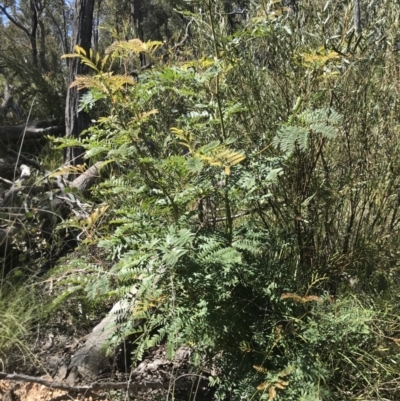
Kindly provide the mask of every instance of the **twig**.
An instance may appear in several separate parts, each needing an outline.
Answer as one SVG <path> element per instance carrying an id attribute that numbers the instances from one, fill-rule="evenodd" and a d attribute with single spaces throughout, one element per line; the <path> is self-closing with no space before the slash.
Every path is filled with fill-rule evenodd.
<path id="1" fill-rule="evenodd" d="M 26 164 L 30 165 L 40 171 L 41 169 L 42 171 L 42 166 L 38 163 L 36 161 L 32 160 L 25 156 L 21 154 L 19 154 L 13 150 L 7 147 L 7 153 L 10 153 L 16 156 L 20 155 L 19 156 L 19 160 L 20 159 L 26 163 Z"/>
<path id="2" fill-rule="evenodd" d="M 14 183 L 13 182 L 8 180 L 1 177 L 0 176 L 0 180 L 10 185 L 14 185 Z"/>
<path id="3" fill-rule="evenodd" d="M 238 9 L 235 11 L 228 13 L 222 13 L 222 15 L 239 15 L 248 13 L 248 11 L 245 7 L 244 9 Z"/>
<path id="4" fill-rule="evenodd" d="M 253 212 L 250 210 L 234 215 L 231 216 L 231 219 L 233 219 L 241 217 L 248 215 Z M 227 221 L 227 217 L 222 217 L 220 218 L 215 219 L 215 222 Z"/>

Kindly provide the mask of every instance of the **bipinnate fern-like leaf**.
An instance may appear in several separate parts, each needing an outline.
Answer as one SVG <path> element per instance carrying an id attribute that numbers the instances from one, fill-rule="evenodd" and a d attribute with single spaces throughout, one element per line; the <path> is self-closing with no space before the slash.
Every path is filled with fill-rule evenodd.
<path id="1" fill-rule="evenodd" d="M 276 136 L 273 141 L 273 145 L 278 148 L 284 153 L 288 155 L 292 154 L 297 145 L 302 152 L 307 148 L 308 140 L 308 130 L 302 127 L 292 126 L 282 126 L 279 130 Z"/>
<path id="2" fill-rule="evenodd" d="M 246 157 L 242 152 L 238 152 L 227 148 L 225 144 L 221 144 L 218 140 L 210 142 L 207 144 L 202 146 L 195 150 L 195 142 L 192 134 L 179 128 L 173 127 L 170 131 L 181 140 L 179 143 L 187 148 L 191 154 L 193 158 L 201 161 L 211 166 L 220 166 L 225 168 L 225 174 L 229 175 L 231 171 L 231 167 L 243 161 Z M 198 161 L 189 163 L 189 168 L 196 172 L 201 170 L 202 166 Z"/>
<path id="3" fill-rule="evenodd" d="M 208 264 L 213 264 L 217 263 L 226 266 L 230 266 L 236 264 L 240 264 L 242 260 L 241 258 L 241 254 L 238 250 L 233 247 L 226 247 L 224 243 L 215 239 L 211 238 L 207 238 L 205 242 L 198 247 L 202 250 L 197 254 L 198 261 L 201 265 Z"/>
<path id="4" fill-rule="evenodd" d="M 287 155 L 285 156 L 290 156 L 297 147 L 301 151 L 307 150 L 310 133 L 318 134 L 327 139 L 332 139 L 337 136 L 339 129 L 338 127 L 342 120 L 342 116 L 332 109 L 328 108 L 321 108 L 323 109 L 311 110 L 306 110 L 295 118 L 297 125 L 284 125 L 279 130 L 273 141 L 273 145 Z"/>
<path id="5" fill-rule="evenodd" d="M 105 53 L 109 54 L 113 57 L 118 56 L 123 56 L 129 53 L 133 53 L 137 54 L 142 53 L 153 53 L 158 47 L 162 45 L 162 42 L 158 41 L 153 41 L 143 42 L 139 39 L 133 39 L 126 41 L 116 41 L 106 49 Z"/>
<path id="6" fill-rule="evenodd" d="M 87 75 L 83 76 L 77 76 L 70 87 L 77 87 L 79 89 L 87 88 L 88 89 L 95 89 L 102 93 L 109 95 L 113 94 L 121 90 L 121 88 L 127 85 L 131 86 L 136 84 L 135 78 L 127 74 L 123 75 L 114 75 L 109 71 L 104 71 L 106 65 L 110 58 L 126 56 L 133 52 L 137 55 L 141 53 L 152 53 L 163 43 L 154 41 L 144 42 L 138 39 L 134 39 L 129 41 L 122 41 L 114 42 L 106 51 L 106 55 L 102 58 L 91 49 L 87 52 L 81 47 L 77 45 L 74 49 L 75 53 L 62 55 L 62 58 L 79 58 L 82 63 L 98 74 L 91 76 Z"/>
<path id="7" fill-rule="evenodd" d="M 163 261 L 169 265 L 174 266 L 182 256 L 186 254 L 190 249 L 192 241 L 194 237 L 193 233 L 186 229 L 182 229 L 176 232 L 173 227 L 171 227 L 165 239 L 165 242 L 157 248 L 163 253 Z"/>
<path id="8" fill-rule="evenodd" d="M 74 46 L 75 53 L 69 54 L 65 54 L 61 57 L 64 58 L 80 58 L 81 62 L 87 66 L 91 69 L 99 73 L 100 72 L 100 68 L 98 65 L 100 61 L 100 57 L 98 53 L 95 54 L 91 48 L 89 51 L 89 55 L 87 55 L 87 53 L 83 48 L 78 45 Z M 103 66 L 105 65 L 104 60 L 101 60 Z"/>
<path id="9" fill-rule="evenodd" d="M 245 239 L 240 239 L 233 242 L 232 246 L 237 249 L 240 250 L 246 251 L 254 255 L 256 255 L 260 254 L 263 250 L 264 245 L 260 240 L 248 238 L 243 238 Z"/>
<path id="10" fill-rule="evenodd" d="M 134 78 L 128 75 L 114 75 L 111 73 L 101 73 L 94 76 L 84 75 L 86 76 L 77 76 L 73 82 L 71 83 L 70 88 L 76 87 L 80 90 L 85 88 L 90 89 L 95 89 L 102 93 L 109 95 L 118 91 L 125 85 L 130 85 L 132 86 L 136 84 L 136 82 Z"/>

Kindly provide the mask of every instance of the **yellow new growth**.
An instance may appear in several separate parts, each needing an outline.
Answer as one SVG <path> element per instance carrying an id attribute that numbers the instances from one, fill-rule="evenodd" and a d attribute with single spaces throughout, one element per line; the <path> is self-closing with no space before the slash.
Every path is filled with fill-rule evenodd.
<path id="1" fill-rule="evenodd" d="M 92 76 L 77 76 L 74 82 L 70 86 L 70 88 L 77 87 L 79 91 L 84 88 L 92 89 L 96 89 L 103 93 L 108 94 L 112 94 L 120 90 L 123 86 L 128 85 L 135 85 L 136 83 L 135 79 L 128 75 L 113 75 L 111 71 L 106 73 L 102 73 Z"/>
<path id="2" fill-rule="evenodd" d="M 120 90 L 124 86 L 129 85 L 131 86 L 136 84 L 136 80 L 131 76 L 127 74 L 123 75 L 114 75 L 109 71 L 104 71 L 105 67 L 109 60 L 118 57 L 126 57 L 132 54 L 137 55 L 141 53 L 152 53 L 163 43 L 154 41 L 144 42 L 138 39 L 134 39 L 127 41 L 120 41 L 114 42 L 111 46 L 106 49 L 106 55 L 102 58 L 91 49 L 87 52 L 81 47 L 76 45 L 74 49 L 76 53 L 63 55 L 62 58 L 79 58 L 82 63 L 97 73 L 95 76 L 77 76 L 69 88 L 77 87 L 79 90 L 84 88 L 95 89 L 110 96 Z"/>
<path id="3" fill-rule="evenodd" d="M 219 166 L 223 167 L 226 175 L 229 175 L 231 171 L 231 167 L 239 163 L 245 159 L 245 154 L 226 148 L 226 146 L 217 142 L 211 146 L 206 145 L 196 150 L 194 140 L 192 134 L 179 128 L 173 127 L 170 131 L 181 140 L 179 143 L 187 148 L 192 155 L 192 156 L 200 159 L 211 166 Z"/>
<path id="4" fill-rule="evenodd" d="M 269 381 L 264 382 L 257 386 L 257 390 L 262 391 L 268 390 L 268 401 L 271 401 L 275 399 L 277 395 L 276 389 L 284 390 L 290 383 L 281 379 L 281 378 L 286 376 L 290 374 L 295 368 L 294 366 L 289 366 L 288 368 L 278 373 L 274 378 Z M 263 368 L 258 366 L 254 366 L 254 369 L 261 373 Z"/>
<path id="5" fill-rule="evenodd" d="M 85 171 L 84 166 L 80 165 L 76 166 L 69 165 L 58 169 L 59 170 L 53 172 L 48 175 L 48 179 L 54 178 L 60 176 L 72 174 L 81 174 Z"/>
<path id="6" fill-rule="evenodd" d="M 190 61 L 183 64 L 182 67 L 184 69 L 194 68 L 202 70 L 207 68 L 216 64 L 216 62 L 214 59 L 208 58 L 203 58 L 199 60 Z"/>
<path id="7" fill-rule="evenodd" d="M 231 167 L 239 163 L 245 159 L 245 155 L 229 149 L 226 149 L 224 145 L 220 145 L 215 149 L 208 154 L 203 154 L 199 151 L 195 153 L 195 156 L 206 162 L 212 166 L 223 166 L 226 175 L 229 175 L 231 171 Z"/>
<path id="8" fill-rule="evenodd" d="M 327 64 L 331 61 L 339 60 L 340 58 L 339 54 L 331 50 L 323 54 L 320 51 L 316 53 L 303 53 L 302 55 L 303 61 L 303 65 L 308 68 L 315 67 L 322 67 Z"/>
<path id="9" fill-rule="evenodd" d="M 195 145 L 194 144 L 192 135 L 187 131 L 174 127 L 171 127 L 171 132 L 180 139 L 179 143 L 187 148 L 191 154 L 194 154 L 194 149 Z"/>
<path id="10" fill-rule="evenodd" d="M 105 207 L 97 208 L 85 221 L 85 225 L 89 228 L 93 227 L 96 223 L 107 210 L 108 210 L 109 206 L 103 206 Z"/>
<path id="11" fill-rule="evenodd" d="M 74 47 L 75 53 L 71 54 L 66 54 L 61 57 L 61 58 L 65 59 L 66 58 L 76 58 L 76 57 L 80 58 L 82 63 L 86 65 L 93 70 L 97 71 L 95 72 L 100 72 L 100 70 L 98 66 L 98 64 L 100 60 L 100 56 L 97 52 L 95 55 L 92 49 L 89 50 L 89 56 L 87 56 L 86 51 L 81 47 L 77 45 Z"/>
<path id="12" fill-rule="evenodd" d="M 323 48 L 319 48 L 316 52 L 310 53 L 305 53 L 301 54 L 302 60 L 302 65 L 307 68 L 319 68 L 324 66 L 332 61 L 336 61 L 340 59 L 340 55 L 334 51 L 327 51 Z"/>
<path id="13" fill-rule="evenodd" d="M 111 57 L 117 57 L 126 55 L 130 53 L 136 53 L 134 54 L 145 53 L 153 53 L 158 47 L 162 45 L 162 42 L 158 41 L 153 41 L 143 42 L 138 39 L 134 39 L 127 41 L 116 41 L 106 49 L 105 53 L 113 56 Z"/>

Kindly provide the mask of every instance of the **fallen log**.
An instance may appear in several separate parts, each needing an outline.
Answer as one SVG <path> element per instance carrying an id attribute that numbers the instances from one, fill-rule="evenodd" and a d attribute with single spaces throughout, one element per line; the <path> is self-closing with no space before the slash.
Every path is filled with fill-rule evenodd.
<path id="1" fill-rule="evenodd" d="M 101 166 L 105 163 L 101 162 L 98 162 L 92 166 L 75 179 L 71 184 L 71 188 L 75 188 L 83 194 L 87 194 L 87 191 L 97 182 L 100 177 L 100 171 Z"/>
<path id="2" fill-rule="evenodd" d="M 97 378 L 100 371 L 107 363 L 107 343 L 112 335 L 114 334 L 118 328 L 118 324 L 117 322 L 119 314 L 125 310 L 130 310 L 126 300 L 121 300 L 115 304 L 109 313 L 92 331 L 88 336 L 84 345 L 80 347 L 72 358 L 67 370 L 67 372 L 77 372 L 80 376 L 90 380 L 94 380 Z M 67 377 L 71 382 L 75 381 L 76 377 Z"/>
<path id="3" fill-rule="evenodd" d="M 59 125 L 55 125 L 55 121 L 37 121 L 26 124 L 23 124 L 15 126 L 0 126 L 0 141 L 7 142 L 16 142 L 24 138 L 24 140 L 36 139 L 44 137 L 46 135 L 54 135 L 58 136 L 65 135 L 65 126 Z"/>

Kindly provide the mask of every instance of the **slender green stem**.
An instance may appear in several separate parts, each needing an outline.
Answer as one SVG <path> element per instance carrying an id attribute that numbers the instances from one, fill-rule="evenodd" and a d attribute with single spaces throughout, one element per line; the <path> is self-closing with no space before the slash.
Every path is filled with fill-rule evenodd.
<path id="1" fill-rule="evenodd" d="M 218 73 L 216 77 L 216 89 L 215 93 L 217 101 L 218 110 L 221 127 L 222 141 L 224 141 L 227 139 L 223 115 L 222 106 L 220 95 L 220 74 Z M 211 0 L 208 0 L 209 15 L 212 32 L 214 52 L 215 59 L 219 61 L 219 55 L 218 46 L 215 27 L 214 21 L 212 13 L 212 7 Z"/>
<path id="2" fill-rule="evenodd" d="M 226 232 L 230 241 L 232 239 L 233 227 L 233 223 L 231 206 L 229 196 L 228 186 L 229 180 L 229 175 L 225 175 L 224 192 L 224 198 L 226 218 Z M 221 142 L 223 142 L 227 139 L 227 135 L 225 127 L 222 105 L 220 94 L 220 74 L 218 73 L 216 77 L 216 88 L 215 95 L 216 95 L 219 118 L 221 126 Z M 214 21 L 213 17 L 211 0 L 208 0 L 208 8 L 213 40 L 214 54 L 216 60 L 219 60 L 219 55 L 217 39 Z"/>

